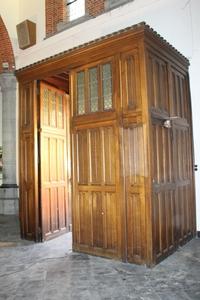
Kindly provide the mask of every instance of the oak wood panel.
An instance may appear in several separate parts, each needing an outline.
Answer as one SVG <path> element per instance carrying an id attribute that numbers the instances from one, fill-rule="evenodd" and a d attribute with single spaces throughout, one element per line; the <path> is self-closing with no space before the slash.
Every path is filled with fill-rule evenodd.
<path id="1" fill-rule="evenodd" d="M 73 209 L 73 249 L 94 254 L 99 253 L 102 255 L 115 257 L 119 256 L 119 234 L 118 230 L 119 222 L 118 218 L 119 212 L 119 206 L 116 185 L 116 158 L 115 137 L 116 131 L 115 127 L 112 123 L 110 126 L 103 126 L 99 127 L 75 130 L 73 135 L 74 155 L 74 175 L 73 182 L 74 186 Z"/>
<path id="2" fill-rule="evenodd" d="M 122 63 L 121 71 L 122 91 L 123 111 L 125 112 L 135 110 L 140 110 L 141 108 L 141 86 L 140 75 L 139 56 L 138 49 L 136 48 L 136 49 L 131 51 L 127 53 L 127 52 L 123 53 L 121 57 L 121 65 Z"/>
<path id="3" fill-rule="evenodd" d="M 192 166 L 190 158 L 192 156 L 188 152 L 188 145 L 189 127 L 180 127 L 174 124 L 172 130 L 164 128 L 158 123 L 154 125 L 153 132 L 153 155 L 154 169 L 153 184 L 154 188 L 153 197 L 153 204 L 154 210 L 153 214 L 154 218 L 154 249 L 156 257 L 158 261 L 179 245 L 186 241 L 194 235 L 194 225 L 192 221 L 194 218 L 194 214 L 192 186 L 193 184 L 191 174 L 192 170 Z M 191 150 L 191 142 L 189 148 Z M 187 169 L 191 170 L 188 173 Z"/>
<path id="4" fill-rule="evenodd" d="M 67 130 L 67 98 L 64 92 L 45 83 L 40 82 L 40 87 L 40 160 L 41 200 L 40 198 L 41 206 L 42 238 L 44 240 L 51 238 L 69 230 L 69 192 L 68 188 L 69 186 L 67 164 L 67 143 L 70 143 L 69 134 Z"/>
<path id="5" fill-rule="evenodd" d="M 190 100 L 188 92 L 187 73 L 184 73 L 180 68 L 175 65 L 172 66 L 167 60 L 159 55 L 159 60 L 156 55 L 150 52 L 148 58 L 148 72 L 150 102 L 152 121 L 152 159 L 153 171 L 152 175 L 153 187 L 153 218 L 154 258 L 157 263 L 178 247 L 178 246 L 194 236 L 194 232 L 195 224 L 190 220 L 195 220 L 194 198 L 192 140 L 191 139 L 191 119 Z M 171 118 L 171 128 L 164 128 L 164 121 Z M 164 88 L 165 92 L 160 93 Z M 160 67 L 165 65 L 164 69 Z"/>
<path id="6" fill-rule="evenodd" d="M 38 197 L 38 180 L 37 147 L 37 86 L 36 82 L 31 82 L 29 83 L 20 85 L 19 105 L 20 143 L 20 147 L 19 151 L 20 155 L 20 210 L 20 214 L 21 236 L 26 239 L 38 241 L 40 240 L 39 224 Z"/>
<path id="7" fill-rule="evenodd" d="M 188 86 L 187 77 L 187 73 L 184 74 L 179 71 L 175 68 L 174 67 L 170 67 L 170 76 L 172 88 L 171 99 L 171 115 L 176 116 L 187 119 L 190 124 L 191 113 L 190 110 L 190 104 L 188 101 L 188 90 L 187 92 Z"/>
<path id="8" fill-rule="evenodd" d="M 125 179 L 126 214 L 127 230 L 127 257 L 128 261 L 133 262 L 140 263 L 144 263 L 145 259 L 145 225 L 144 218 L 141 216 L 145 215 L 144 183 L 144 149 L 143 132 L 143 128 L 141 124 L 130 124 L 129 128 L 124 129 L 124 157 Z"/>
<path id="9" fill-rule="evenodd" d="M 156 108 L 162 111 L 169 112 L 169 108 L 168 83 L 168 74 L 167 63 L 157 57 L 150 54 L 149 57 L 149 63 L 148 61 L 149 67 L 149 89 L 151 104 L 151 106 Z"/>

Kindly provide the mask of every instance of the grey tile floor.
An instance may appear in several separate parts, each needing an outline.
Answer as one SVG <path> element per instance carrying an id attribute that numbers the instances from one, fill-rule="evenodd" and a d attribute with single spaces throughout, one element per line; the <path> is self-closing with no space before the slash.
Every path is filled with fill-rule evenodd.
<path id="1" fill-rule="evenodd" d="M 11 217 L 0 216 L 0 299 L 17 300 L 25 299 L 30 300 L 66 300 L 70 299 L 77 300 L 122 299 L 155 300 L 159 299 L 168 300 L 178 299 L 182 300 L 187 299 L 200 300 L 200 239 L 194 239 L 164 261 L 152 269 L 131 264 L 127 264 L 117 261 L 75 253 L 71 252 L 71 234 L 66 234 L 56 239 L 40 244 L 36 244 L 20 240 L 19 236 L 18 219 Z"/>

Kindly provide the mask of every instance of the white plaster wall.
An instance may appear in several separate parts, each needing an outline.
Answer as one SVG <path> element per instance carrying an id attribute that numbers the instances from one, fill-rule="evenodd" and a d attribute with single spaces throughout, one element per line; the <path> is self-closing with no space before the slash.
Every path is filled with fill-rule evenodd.
<path id="1" fill-rule="evenodd" d="M 190 71 L 190 75 L 191 95 L 192 99 L 193 119 L 193 124 L 195 156 L 195 161 L 199 169 L 196 173 L 196 196 L 197 202 L 196 200 L 197 220 L 197 230 L 200 230 L 200 133 L 199 135 L 200 129 L 200 117 L 199 119 L 200 113 L 200 71 L 199 73 L 200 67 L 200 0 L 195 0 L 191 2 L 190 11 L 191 17 L 192 35 L 192 51 Z"/>
<path id="2" fill-rule="evenodd" d="M 37 42 L 42 41 L 45 36 L 45 0 L 4 0 L 6 1 L 0 0 L 0 13 L 8 31 L 14 50 L 16 52 L 18 48 L 16 25 L 21 22 L 27 19 L 31 20 L 37 24 Z"/>
<path id="3" fill-rule="evenodd" d="M 37 61 L 73 47 L 92 40 L 101 36 L 111 33 L 120 29 L 142 21 L 145 21 L 153 27 L 187 57 L 191 58 L 192 52 L 192 29 L 190 13 L 190 3 L 194 1 L 199 2 L 199 0 L 192 0 L 188 3 L 188 0 L 136 0 L 111 11 L 103 14 L 94 19 L 88 21 L 71 28 L 45 40 L 41 40 L 34 46 L 26 50 L 19 50 L 16 56 L 17 68 L 20 68 Z M 27 9 L 27 19 L 31 16 Z M 31 15 L 34 13 L 31 10 Z M 40 27 L 39 31 L 43 29 Z"/>
<path id="4" fill-rule="evenodd" d="M 19 0 L 0 0 L 0 14 L 8 31 L 13 47 L 15 50 L 17 47 L 17 41 L 16 24 L 18 23 L 19 17 Z"/>
<path id="5" fill-rule="evenodd" d="M 45 0 L 18 0 L 19 2 L 19 23 L 27 19 L 28 19 L 36 23 L 37 27 L 36 26 L 37 35 L 36 33 L 37 38 L 37 42 L 39 42 L 43 40 L 45 36 Z"/>
<path id="6" fill-rule="evenodd" d="M 199 75 L 200 65 L 200 0 L 136 0 L 109 12 L 103 14 L 95 18 L 64 31 L 48 39 L 44 40 L 45 34 L 45 15 L 44 10 L 45 0 L 6 0 L 6 5 L 4 3 L 0 4 L 0 14 L 1 12 L 1 6 L 9 6 L 14 2 L 19 2 L 19 15 L 18 19 L 20 22 L 26 19 L 29 19 L 37 23 L 37 44 L 26 50 L 15 50 L 17 69 L 18 69 L 55 54 L 66 50 L 97 38 L 142 21 L 145 21 L 189 59 L 191 63 L 190 72 L 190 77 L 192 100 L 193 116 L 195 151 L 196 164 L 199 164 L 199 170 L 196 174 L 196 188 L 197 210 L 197 228 L 200 232 L 200 146 L 199 123 L 200 107 L 199 103 L 200 99 L 200 79 Z M 13 32 L 13 25 L 9 23 L 13 16 L 8 17 L 9 31 Z M 13 22 L 17 21 L 15 17 Z"/>

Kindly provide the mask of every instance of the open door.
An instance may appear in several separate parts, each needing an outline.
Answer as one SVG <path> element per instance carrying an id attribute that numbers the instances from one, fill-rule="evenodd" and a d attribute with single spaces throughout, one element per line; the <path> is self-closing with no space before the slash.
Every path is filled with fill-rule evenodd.
<path id="1" fill-rule="evenodd" d="M 41 83 L 35 81 L 24 84 L 20 84 L 20 105 L 19 109 L 20 127 L 20 211 L 21 236 L 25 239 L 32 240 L 37 242 L 46 240 L 68 231 L 70 223 L 69 189 L 68 180 L 70 169 L 70 151 L 69 120 L 67 106 L 69 102 L 67 94 L 63 91 L 41 82 Z"/>
<path id="2" fill-rule="evenodd" d="M 19 165 L 20 169 L 20 208 L 19 212 L 21 231 L 21 236 L 25 239 L 39 241 L 40 239 L 39 214 L 38 180 L 38 154 L 37 131 L 37 81 L 33 81 L 25 84 L 20 84 L 19 88 L 20 92 L 19 111 L 20 136 L 19 134 L 20 144 L 19 142 L 20 147 L 19 151 L 20 155 L 20 161 Z"/>
<path id="3" fill-rule="evenodd" d="M 41 220 L 41 224 L 42 240 L 47 240 L 67 231 L 69 228 L 69 206 L 68 161 L 67 161 L 70 137 L 69 134 L 69 123 L 67 123 L 67 105 L 68 95 L 63 91 L 42 82 L 40 84 L 40 122 L 39 136 L 40 162 L 39 166 L 40 172 L 40 198 Z"/>

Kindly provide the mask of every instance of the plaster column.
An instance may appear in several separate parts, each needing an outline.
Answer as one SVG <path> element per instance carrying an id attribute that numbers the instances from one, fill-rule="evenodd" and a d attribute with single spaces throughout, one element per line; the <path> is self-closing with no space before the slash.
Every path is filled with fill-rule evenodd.
<path id="1" fill-rule="evenodd" d="M 2 138 L 3 160 L 3 183 L 0 189 L 0 214 L 18 214 L 18 189 L 16 177 L 16 78 L 13 73 L 2 73 L 0 76 L 0 86 L 2 94 Z"/>

